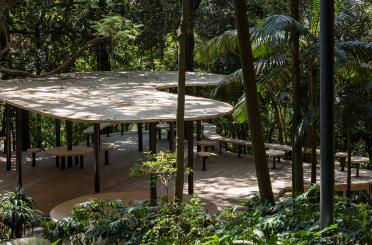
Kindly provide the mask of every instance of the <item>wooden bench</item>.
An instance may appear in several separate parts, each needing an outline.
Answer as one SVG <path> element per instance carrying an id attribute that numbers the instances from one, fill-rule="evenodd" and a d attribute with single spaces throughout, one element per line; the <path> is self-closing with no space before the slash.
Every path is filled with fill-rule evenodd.
<path id="1" fill-rule="evenodd" d="M 31 153 L 32 157 L 32 167 L 35 167 L 36 165 L 36 153 L 43 151 L 40 149 L 42 148 L 30 148 L 26 150 L 28 151 L 26 152 Z"/>
<path id="2" fill-rule="evenodd" d="M 75 165 L 78 165 L 79 161 L 79 156 L 80 158 L 80 168 L 83 168 L 84 164 L 84 156 L 94 151 L 93 150 L 93 149 L 89 147 L 81 146 L 74 146 L 73 145 L 72 150 L 68 150 L 65 146 L 61 147 L 56 147 L 48 149 L 46 152 L 51 155 L 62 158 L 62 162 L 61 169 L 64 170 L 65 168 L 65 157 L 75 157 Z M 69 166 L 67 167 L 71 167 L 73 166 Z"/>
<path id="3" fill-rule="evenodd" d="M 275 169 L 276 167 L 276 159 L 277 157 L 279 163 L 280 161 L 280 157 L 285 155 L 286 154 L 285 152 L 281 150 L 269 149 L 270 150 L 266 150 L 266 154 L 267 156 L 272 158 L 273 160 L 273 167 L 271 168 Z"/>
<path id="4" fill-rule="evenodd" d="M 359 173 L 360 165 L 364 163 L 368 163 L 369 162 L 369 158 L 366 157 L 354 156 L 352 157 L 351 158 L 351 164 L 355 164 L 356 166 L 356 175 L 357 179 L 359 177 Z"/>
<path id="5" fill-rule="evenodd" d="M 213 149 L 216 143 L 215 141 L 207 140 L 199 140 L 201 141 L 197 141 L 197 144 L 199 147 L 200 145 L 203 150 L 207 152 L 209 148 L 212 148 Z"/>
<path id="6" fill-rule="evenodd" d="M 196 154 L 200 157 L 202 157 L 202 170 L 205 171 L 206 171 L 206 162 L 209 157 L 217 155 L 211 152 L 199 152 Z"/>
<path id="7" fill-rule="evenodd" d="M 156 125 L 156 129 L 158 133 L 158 139 L 161 140 L 162 138 L 162 130 L 166 130 L 167 131 L 168 139 L 170 138 L 169 131 L 170 133 L 170 125 L 167 123 L 160 123 Z M 176 130 L 174 127 L 174 131 Z"/>
<path id="8" fill-rule="evenodd" d="M 83 134 L 86 134 L 87 138 L 87 147 L 91 146 L 90 145 L 90 136 L 92 136 L 92 140 L 93 140 L 94 128 L 95 127 L 91 126 L 84 130 L 83 129 Z M 107 136 L 109 136 L 110 130 L 114 126 L 110 123 L 104 123 L 100 124 L 100 133 L 105 132 L 106 132 Z"/>
<path id="9" fill-rule="evenodd" d="M 344 171 L 346 163 L 346 160 L 348 156 L 348 153 L 346 152 L 337 152 L 335 155 L 335 157 L 339 159 L 340 163 L 340 167 L 342 172 Z"/>

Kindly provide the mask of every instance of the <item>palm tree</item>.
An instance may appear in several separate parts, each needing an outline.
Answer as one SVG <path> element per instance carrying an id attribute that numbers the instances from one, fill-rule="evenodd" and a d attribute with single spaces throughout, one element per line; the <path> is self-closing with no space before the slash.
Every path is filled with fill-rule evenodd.
<path id="1" fill-rule="evenodd" d="M 290 31 L 295 29 L 300 35 L 300 54 L 303 61 L 303 72 L 309 77 L 308 88 L 310 92 L 309 99 L 304 96 L 301 97 L 301 109 L 303 114 L 297 126 L 293 129 L 294 135 L 302 142 L 306 135 L 309 135 L 312 151 L 311 159 L 312 165 L 312 183 L 316 182 L 316 168 L 317 124 L 319 116 L 319 109 L 317 103 L 318 74 L 320 46 L 319 41 L 319 0 L 310 1 L 307 27 L 290 16 L 282 15 L 269 16 L 263 20 L 262 24 L 250 29 L 251 39 L 253 46 L 253 54 L 258 90 L 262 98 L 269 95 L 266 90 L 274 84 L 275 94 L 279 95 L 286 92 L 291 76 L 291 61 L 289 41 Z M 345 37 L 344 29 L 357 20 L 357 13 L 350 8 L 338 6 L 339 11 L 335 18 L 336 31 L 340 31 L 336 36 L 335 52 L 336 60 L 336 74 L 339 78 L 341 72 L 349 72 L 353 75 L 353 70 L 362 68 L 370 70 L 370 57 L 372 57 L 372 44 L 356 35 Z M 245 100 L 245 95 L 238 92 L 243 89 L 241 70 L 237 70 L 221 82 L 214 92 L 214 96 L 224 99 L 241 98 L 235 101 L 234 119 L 240 123 L 246 121 L 248 115 Z M 209 62 L 228 53 L 236 53 L 238 42 L 236 30 L 229 30 L 221 35 L 210 40 L 198 48 L 197 59 L 203 62 Z M 306 89 L 306 84 L 302 81 L 300 85 Z M 276 100 L 280 102 L 279 96 Z"/>

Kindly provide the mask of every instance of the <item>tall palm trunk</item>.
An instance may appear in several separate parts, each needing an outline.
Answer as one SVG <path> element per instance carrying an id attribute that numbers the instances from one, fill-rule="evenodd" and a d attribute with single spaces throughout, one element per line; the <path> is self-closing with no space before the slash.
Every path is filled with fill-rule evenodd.
<path id="1" fill-rule="evenodd" d="M 175 197 L 176 201 L 181 202 L 183 197 L 184 179 L 184 120 L 185 98 L 185 83 L 186 61 L 186 52 L 187 32 L 189 29 L 189 22 L 191 9 L 190 8 L 190 0 L 182 0 L 182 15 L 180 25 L 178 31 L 179 44 L 178 51 L 178 90 L 177 113 L 177 117 L 176 121 L 177 129 L 177 138 L 176 155 L 177 167 L 175 187 Z"/>
<path id="2" fill-rule="evenodd" d="M 299 34 L 296 30 L 292 30 L 290 40 L 291 47 L 292 65 L 292 101 L 293 105 L 292 136 L 292 188 L 293 194 L 304 191 L 303 169 L 302 154 L 302 147 L 297 133 L 297 129 L 299 125 L 301 118 L 301 111 L 300 100 L 301 96 L 300 85 L 300 74 L 299 39 Z M 290 0 L 290 7 L 291 15 L 294 19 L 299 20 L 299 0 Z"/>
<path id="3" fill-rule="evenodd" d="M 260 194 L 262 199 L 274 203 L 274 199 L 272 189 L 269 171 L 266 156 L 261 122 L 261 118 L 257 93 L 256 79 L 254 67 L 249 30 L 249 25 L 247 13 L 246 2 L 245 0 L 234 0 L 235 14 L 238 35 L 240 55 L 244 87 L 248 112 L 248 120 L 250 128 L 253 145 L 256 172 Z"/>

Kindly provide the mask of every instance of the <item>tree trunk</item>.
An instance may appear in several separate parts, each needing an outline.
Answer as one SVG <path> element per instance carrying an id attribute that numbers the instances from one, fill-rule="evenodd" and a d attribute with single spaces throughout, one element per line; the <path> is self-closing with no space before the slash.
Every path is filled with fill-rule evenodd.
<path id="1" fill-rule="evenodd" d="M 250 128 L 254 152 L 255 164 L 257 178 L 260 195 L 262 199 L 274 203 L 274 199 L 266 156 L 262 130 L 261 119 L 257 91 L 255 71 L 254 68 L 249 29 L 249 25 L 247 13 L 246 2 L 245 0 L 234 0 L 235 15 L 238 35 L 240 55 L 244 87 L 248 112 L 248 120 Z"/>
<path id="2" fill-rule="evenodd" d="M 302 148 L 301 143 L 298 136 L 297 131 L 301 118 L 301 104 L 300 100 L 301 96 L 300 83 L 300 69 L 299 38 L 299 34 L 296 30 L 292 30 L 290 39 L 292 62 L 292 100 L 293 108 L 292 131 L 292 188 L 293 194 L 304 191 L 303 169 L 302 154 Z M 299 20 L 299 0 L 290 0 L 290 7 L 291 15 L 294 19 Z"/>
<path id="3" fill-rule="evenodd" d="M 317 160 L 317 156 L 316 151 L 317 146 L 316 141 L 317 136 L 316 127 L 316 123 L 314 120 L 310 126 L 309 130 L 309 134 L 311 146 L 311 184 L 316 184 Z M 310 64 L 310 97 L 310 108 L 311 110 L 315 110 L 316 106 L 316 72 L 314 64 Z"/>
<path id="4" fill-rule="evenodd" d="M 180 25 L 178 31 L 179 44 L 178 51 L 178 89 L 177 112 L 177 117 L 176 121 L 177 129 L 177 136 L 176 155 L 177 167 L 175 187 L 175 200 L 181 203 L 183 198 L 184 178 L 184 132 L 185 94 L 185 86 L 186 58 L 186 54 L 187 44 L 186 46 L 187 31 L 190 30 L 189 25 L 191 9 L 190 8 L 190 0 L 182 0 L 182 15 Z"/>
<path id="5" fill-rule="evenodd" d="M 99 44 L 98 44 L 96 48 L 97 69 L 99 71 L 110 71 L 111 69 L 108 51 L 107 48 L 109 42 L 103 42 Z"/>
<path id="6" fill-rule="evenodd" d="M 200 5 L 201 1 L 202 0 L 188 0 L 189 4 L 191 13 L 190 21 L 186 35 L 186 71 L 193 71 L 194 65 L 194 49 L 195 43 L 194 34 L 195 18 L 196 12 Z"/>

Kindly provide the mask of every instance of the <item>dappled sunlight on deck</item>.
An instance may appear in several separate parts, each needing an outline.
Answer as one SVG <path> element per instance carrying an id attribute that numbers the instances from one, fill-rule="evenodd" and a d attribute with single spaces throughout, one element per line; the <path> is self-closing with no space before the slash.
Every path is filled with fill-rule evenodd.
<path id="1" fill-rule="evenodd" d="M 55 159 L 44 153 L 38 154 L 36 167 L 31 167 L 31 160 L 30 155 L 24 153 L 24 163 L 23 167 L 25 192 L 32 195 L 36 203 L 38 209 L 48 214 L 51 208 L 62 202 L 81 196 L 94 193 L 93 162 L 93 153 L 86 158 L 84 169 L 75 167 L 62 171 L 55 166 Z M 195 193 L 202 197 L 215 203 L 219 209 L 232 206 L 249 195 L 256 193 L 258 190 L 253 157 L 248 155 L 243 155 L 239 158 L 235 153 L 223 152 L 223 154 L 208 158 L 207 171 L 202 171 L 202 162 L 200 158 L 194 160 L 194 182 Z M 110 166 L 103 165 L 103 155 L 101 163 L 101 192 L 149 191 L 149 181 L 144 178 L 134 178 L 129 176 L 129 170 L 144 154 L 137 152 L 137 132 L 125 132 L 123 136 L 119 133 L 112 134 L 108 137 L 101 135 L 102 143 L 112 146 L 114 150 L 110 152 Z M 273 171 L 270 167 L 270 172 L 274 194 L 291 184 L 291 162 L 282 160 Z M 16 176 L 14 164 L 11 172 L 4 171 L 5 157 L 1 156 L 0 186 L 0 190 L 14 190 L 16 183 Z M 360 178 L 355 178 L 355 169 L 352 168 L 352 183 L 372 182 L 372 172 L 367 170 L 360 170 Z M 338 163 L 336 169 L 336 183 L 346 183 L 346 172 L 340 172 Z M 162 140 L 158 141 L 158 149 L 169 149 L 165 134 Z M 310 182 L 310 164 L 304 163 L 306 184 Z M 148 132 L 144 131 L 144 151 L 148 150 Z M 170 181 L 170 191 L 174 192 L 174 181 Z M 159 182 L 159 191 L 166 191 Z M 185 194 L 187 191 L 187 181 L 185 177 Z M 271 160 L 267 161 L 271 167 Z"/>

